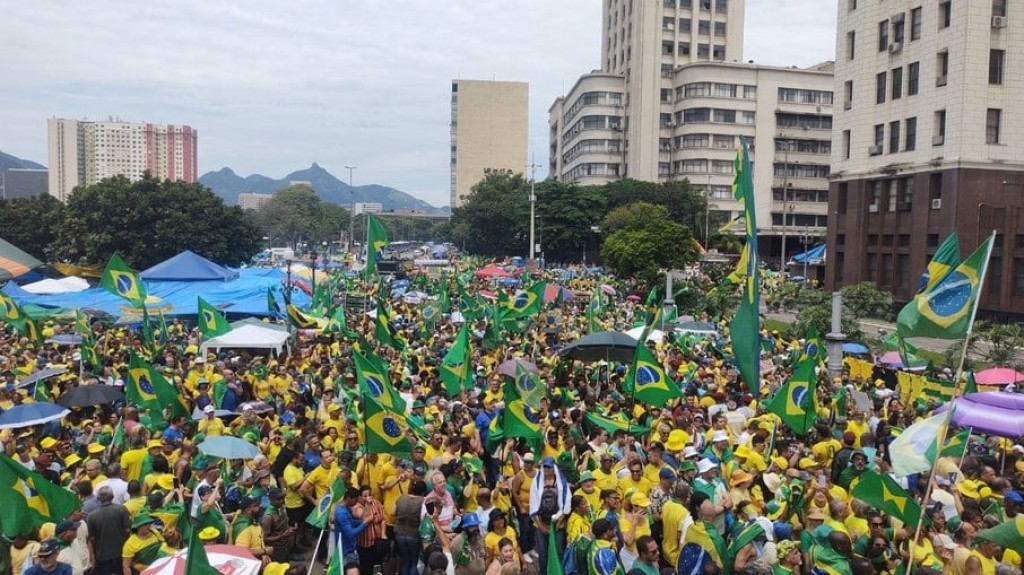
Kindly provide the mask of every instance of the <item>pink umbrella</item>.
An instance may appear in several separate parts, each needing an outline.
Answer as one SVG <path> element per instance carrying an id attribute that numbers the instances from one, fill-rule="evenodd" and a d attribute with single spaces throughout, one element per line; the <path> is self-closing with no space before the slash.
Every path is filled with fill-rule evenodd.
<path id="1" fill-rule="evenodd" d="M 975 380 L 977 384 L 992 385 L 1004 385 L 1024 381 L 1024 373 L 1015 370 L 1010 368 L 991 368 L 979 372 L 975 374 Z"/>
<path id="2" fill-rule="evenodd" d="M 559 303 L 573 299 L 575 296 L 571 291 L 561 286 L 554 284 L 546 284 L 543 299 L 543 303 L 549 303 L 555 301 Z"/>
<path id="3" fill-rule="evenodd" d="M 600 287 L 601 291 L 608 295 L 612 295 L 613 297 L 617 293 L 615 289 L 611 286 L 607 284 L 601 284 Z"/>
<path id="4" fill-rule="evenodd" d="M 262 567 L 260 560 L 256 559 L 249 550 L 241 546 L 227 545 L 206 545 L 205 549 L 210 565 L 224 575 L 257 575 Z M 140 573 L 142 575 L 180 575 L 185 572 L 185 567 L 187 560 L 188 548 L 177 551 L 172 555 L 157 560 Z"/>
<path id="5" fill-rule="evenodd" d="M 635 294 L 631 294 L 626 297 L 627 300 L 633 302 L 637 302 L 641 300 L 641 297 Z"/>
<path id="6" fill-rule="evenodd" d="M 879 358 L 879 363 L 885 367 L 896 368 L 902 368 L 915 371 L 927 368 L 927 362 L 914 356 L 909 356 L 911 366 L 904 366 L 899 351 L 892 351 L 885 354 Z"/>
<path id="7" fill-rule="evenodd" d="M 510 274 L 496 264 L 490 264 L 490 265 L 475 271 L 474 275 L 481 278 L 497 278 L 510 277 Z"/>

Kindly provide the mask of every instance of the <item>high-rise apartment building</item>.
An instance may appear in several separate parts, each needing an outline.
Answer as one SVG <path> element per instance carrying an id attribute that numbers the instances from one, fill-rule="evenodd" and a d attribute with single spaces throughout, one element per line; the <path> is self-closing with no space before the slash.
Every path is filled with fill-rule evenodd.
<path id="1" fill-rule="evenodd" d="M 656 181 L 688 180 L 708 193 L 710 210 L 721 220 L 739 215 L 740 205 L 732 199 L 733 163 L 740 136 L 746 136 L 753 146 L 754 179 L 761 236 L 769 236 L 761 244 L 766 259 L 781 257 L 784 236 L 817 235 L 825 230 L 831 136 L 833 81 L 830 62 L 806 69 L 764 66 L 742 62 L 744 7 L 743 0 L 610 0 L 604 3 L 602 26 L 602 68 L 584 76 L 549 108 L 549 175 L 567 183 L 598 184 L 622 178 Z M 791 240 L 784 251 L 790 255 L 803 249 L 798 241 Z"/>
<path id="2" fill-rule="evenodd" d="M 1009 104 L 1024 90 L 1024 77 L 1010 73 L 1009 64 L 1024 56 L 1024 7 L 1001 0 L 971 2 L 956 0 L 839 0 L 838 7 L 835 82 L 841 105 L 836 108 L 830 197 L 826 285 L 833 289 L 867 280 L 894 294 L 896 300 L 907 301 L 918 291 L 920 274 L 944 238 L 957 229 L 964 258 L 994 230 L 998 232 L 979 308 L 988 313 L 1024 314 L 1024 116 Z"/>
<path id="3" fill-rule="evenodd" d="M 523 173 L 527 165 L 529 96 L 527 83 L 471 80 L 456 79 L 451 84 L 451 157 L 450 204 L 452 208 L 462 206 L 473 186 L 491 172 Z"/>
<path id="4" fill-rule="evenodd" d="M 197 132 L 188 126 L 122 122 L 113 120 L 99 122 L 52 118 L 48 122 L 49 170 L 49 193 L 64 201 L 75 186 L 93 184 L 109 176 L 124 175 L 131 179 L 139 179 L 147 171 L 159 180 L 170 179 L 194 183 L 198 177 L 197 154 Z"/>

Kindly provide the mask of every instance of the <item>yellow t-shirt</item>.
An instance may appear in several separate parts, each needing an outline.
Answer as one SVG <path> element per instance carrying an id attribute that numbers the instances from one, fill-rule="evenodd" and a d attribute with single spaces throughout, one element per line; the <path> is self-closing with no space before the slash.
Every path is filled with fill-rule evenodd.
<path id="1" fill-rule="evenodd" d="M 634 543 L 631 545 L 627 545 L 624 547 L 636 556 L 637 552 L 635 543 L 639 538 L 645 535 L 651 535 L 651 531 L 649 522 L 646 517 L 640 519 L 635 531 Z M 620 532 L 625 533 L 632 529 L 632 519 L 625 517 L 619 518 L 619 524 Z"/>
<path id="2" fill-rule="evenodd" d="M 661 543 L 662 551 L 666 561 L 675 569 L 681 551 L 680 542 L 680 526 L 690 515 L 689 511 L 683 505 L 676 501 L 670 500 L 665 503 L 662 508 L 663 535 L 663 539 Z"/>
<path id="3" fill-rule="evenodd" d="M 857 449 L 861 449 L 861 435 L 870 431 L 869 425 L 865 422 L 858 422 L 855 420 L 851 420 L 847 423 L 846 430 L 854 433 L 855 439 L 853 446 Z"/>
<path id="4" fill-rule="evenodd" d="M 574 512 L 570 514 L 567 523 L 567 537 L 566 541 L 567 545 L 572 543 L 578 539 L 582 535 L 588 534 L 591 528 L 591 522 L 589 518 Z"/>
<path id="5" fill-rule="evenodd" d="M 302 507 L 305 501 L 297 489 L 296 482 L 300 485 L 305 476 L 301 468 L 291 464 L 285 467 L 283 475 L 286 490 L 285 503 L 285 508 L 295 508 Z"/>
<path id="6" fill-rule="evenodd" d="M 582 487 L 575 490 L 573 494 L 575 495 L 579 495 L 585 498 L 588 502 L 592 511 L 597 509 L 601 506 L 600 491 L 596 486 L 590 493 L 585 492 Z"/>
<path id="7" fill-rule="evenodd" d="M 597 491 L 610 490 L 617 490 L 619 482 L 614 467 L 611 472 L 606 473 L 599 469 L 592 471 L 592 475 L 596 480 L 595 484 Z"/>
<path id="8" fill-rule="evenodd" d="M 205 417 L 200 420 L 197 426 L 197 432 L 204 434 L 206 438 L 210 438 L 222 436 L 226 427 L 222 420 L 216 417 L 212 418 Z"/>
<path id="9" fill-rule="evenodd" d="M 125 470 L 127 480 L 140 480 L 140 478 L 144 458 L 147 454 L 147 450 L 143 448 L 125 451 L 120 458 L 121 467 Z"/>
<path id="10" fill-rule="evenodd" d="M 324 468 L 323 465 L 319 465 L 306 476 L 306 480 L 314 487 L 314 496 L 318 502 L 327 492 L 330 487 L 333 473 L 336 468 L 333 464 L 330 469 Z"/>
<path id="11" fill-rule="evenodd" d="M 842 448 L 842 444 L 837 440 L 833 438 L 816 443 L 812 447 L 812 454 L 815 460 L 823 464 L 826 468 L 831 468 L 832 462 L 836 453 Z"/>
<path id="12" fill-rule="evenodd" d="M 630 476 L 626 476 L 618 481 L 618 491 L 624 496 L 628 491 L 632 490 L 645 495 L 649 495 L 654 486 L 643 475 L 639 480 L 635 480 Z"/>
<path id="13" fill-rule="evenodd" d="M 507 538 L 512 542 L 513 548 L 513 553 L 515 557 L 520 557 L 520 550 L 518 542 L 518 536 L 514 530 L 506 526 L 504 533 L 500 535 L 496 533 L 492 532 L 487 533 L 484 540 L 485 546 L 488 552 L 488 556 L 495 557 L 499 556 L 499 549 L 498 545 L 503 538 Z"/>
<path id="14" fill-rule="evenodd" d="M 251 524 L 241 531 L 233 544 L 243 547 L 252 551 L 262 551 L 265 547 L 263 537 L 263 530 L 259 524 Z"/>
<path id="15" fill-rule="evenodd" d="M 122 549 L 122 558 L 134 558 L 136 554 L 152 545 L 156 543 L 161 543 L 161 550 L 168 555 L 173 554 L 175 550 L 166 545 L 161 537 L 155 532 L 151 530 L 149 535 L 144 538 L 140 538 L 137 533 L 133 533 L 125 542 Z M 133 561 L 133 567 L 141 572 L 149 565 Z"/>

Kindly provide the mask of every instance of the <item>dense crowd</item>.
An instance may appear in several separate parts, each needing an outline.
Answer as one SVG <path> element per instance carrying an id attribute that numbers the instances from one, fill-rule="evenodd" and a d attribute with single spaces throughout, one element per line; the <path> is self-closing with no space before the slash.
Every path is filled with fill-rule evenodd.
<path id="1" fill-rule="evenodd" d="M 801 342 L 764 332 L 766 368 L 756 393 L 739 377 L 726 335 L 666 335 L 648 346 L 683 393 L 663 406 L 640 403 L 623 390 L 627 364 L 562 360 L 557 352 L 592 329 L 586 301 L 608 278 L 586 275 L 562 282 L 576 297 L 546 307 L 521 330 L 508 330 L 490 350 L 485 346 L 486 318 L 473 324 L 472 387 L 451 397 L 439 379 L 440 363 L 456 338 L 458 294 L 452 290 L 453 308 L 429 330 L 417 307 L 394 300 L 390 320 L 407 345 L 402 352 L 375 340 L 373 321 L 359 308 L 347 312 L 347 333 L 300 334 L 291 354 L 268 358 L 235 351 L 203 356 L 199 332 L 179 320 L 168 323 L 157 350 L 148 350 L 139 332 L 97 321 L 91 325 L 103 366 L 92 374 L 75 346 L 33 343 L 6 330 L 0 345 L 6 388 L 0 390 L 2 409 L 41 397 L 16 382 L 42 368 L 68 366 L 69 372 L 42 382 L 53 399 L 80 385 L 125 385 L 130 352 L 147 355 L 194 411 L 194 419 L 120 403 L 75 409 L 61 421 L 0 431 L 4 451 L 14 461 L 78 495 L 81 508 L 67 517 L 9 535 L 0 547 L 0 571 L 14 575 L 134 575 L 195 539 L 245 547 L 270 575 L 304 572 L 311 562 L 334 563 L 345 572 L 502 574 L 563 572 L 583 574 L 778 575 L 898 575 L 912 565 L 921 575 L 1020 575 L 1021 551 L 977 536 L 980 531 L 1019 517 L 1024 510 L 1024 449 L 1019 442 L 976 435 L 964 456 L 940 459 L 941 474 L 900 476 L 891 473 L 890 445 L 900 429 L 929 414 L 934 405 L 907 405 L 881 381 L 817 371 L 816 423 L 806 435 L 795 435 L 763 403 L 791 376 Z M 366 453 L 366 427 L 352 351 L 374 352 L 390 369 L 388 377 L 407 406 L 410 453 Z M 545 390 L 529 416 L 542 431 L 539 442 L 510 437 L 487 441 L 505 407 L 503 362 L 517 358 L 534 365 Z M 923 504 L 928 520 L 920 531 L 850 495 L 866 469 L 889 476 Z M 604 328 L 624 331 L 643 319 L 647 310 L 616 283 L 598 320 Z M 240 438 L 259 448 L 253 459 L 217 459 L 196 446 L 220 435 Z M 74 329 L 58 320 L 44 325 L 45 338 Z M 323 531 L 306 521 L 319 510 L 329 518 Z M 502 289 L 478 280 L 465 288 L 474 293 Z M 852 390 L 867 394 L 867 406 L 849 400 Z"/>

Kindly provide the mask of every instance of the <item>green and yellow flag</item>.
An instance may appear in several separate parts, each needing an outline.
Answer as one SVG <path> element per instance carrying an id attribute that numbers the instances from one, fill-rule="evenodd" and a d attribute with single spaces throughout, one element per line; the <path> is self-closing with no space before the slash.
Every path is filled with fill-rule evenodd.
<path id="1" fill-rule="evenodd" d="M 412 444 L 407 435 L 408 423 L 404 415 L 396 411 L 389 410 L 378 403 L 370 396 L 364 393 L 362 399 L 364 409 L 366 449 L 368 453 L 383 453 L 399 455 L 409 455 L 412 451 Z"/>
<path id="2" fill-rule="evenodd" d="M 92 330 L 88 320 L 88 316 L 79 310 L 76 310 L 75 315 L 74 333 L 84 337 L 92 336 Z"/>
<path id="3" fill-rule="evenodd" d="M 199 329 L 202 335 L 207 338 L 213 338 L 228 333 L 232 329 L 230 324 L 221 312 L 215 307 L 201 297 L 198 297 L 198 306 L 197 321 Z"/>
<path id="4" fill-rule="evenodd" d="M 799 362 L 790 378 L 766 405 L 767 410 L 778 415 L 797 435 L 805 435 L 813 426 L 816 420 L 815 402 L 816 384 L 816 375 L 815 368 L 817 361 L 814 357 L 806 357 Z"/>
<path id="5" fill-rule="evenodd" d="M 1006 521 L 1000 524 L 990 528 L 981 530 L 976 534 L 976 540 L 989 541 L 998 544 L 1006 550 L 1015 550 L 1019 553 L 1024 547 L 1024 513 L 1018 513 L 1015 518 Z"/>
<path id="6" fill-rule="evenodd" d="M 670 402 L 681 397 L 682 393 L 677 384 L 668 377 L 663 367 L 654 354 L 641 340 L 636 347 L 633 361 L 630 366 L 623 384 L 623 391 L 636 400 L 658 407 L 663 407 Z"/>
<path id="7" fill-rule="evenodd" d="M 505 437 L 513 437 L 525 439 L 529 441 L 542 441 L 543 437 L 537 414 L 529 407 L 521 396 L 515 382 L 507 379 L 503 384 L 505 407 L 501 415 L 503 428 Z"/>
<path id="8" fill-rule="evenodd" d="M 931 287 L 918 295 L 902 309 L 897 318 L 897 328 L 902 337 L 928 337 L 940 339 L 964 339 L 974 317 L 975 305 L 989 260 L 994 242 L 994 232 L 975 252 Z"/>
<path id="9" fill-rule="evenodd" d="M 147 296 L 145 287 L 138 275 L 122 260 L 119 254 L 115 253 L 108 262 L 100 282 L 100 286 L 130 302 L 136 307 L 143 307 Z"/>
<path id="10" fill-rule="evenodd" d="M 367 397 L 378 403 L 386 409 L 403 412 L 407 409 L 405 401 L 391 383 L 386 366 L 381 360 L 368 351 L 366 356 L 353 350 L 352 354 L 354 360 L 357 382 L 363 397 Z"/>
<path id="11" fill-rule="evenodd" d="M 190 415 L 190 411 L 184 404 L 180 395 L 175 387 L 156 369 L 133 353 L 129 360 L 128 376 L 125 387 L 125 397 L 132 404 L 160 412 L 166 407 L 171 407 L 171 415 L 181 415 L 186 417 Z"/>
<path id="12" fill-rule="evenodd" d="M 464 323 L 459 332 L 453 344 L 442 360 L 439 372 L 440 378 L 444 385 L 449 397 L 455 398 L 464 390 L 469 390 L 472 386 L 472 373 L 470 367 L 470 359 L 472 355 L 469 344 L 468 324 Z"/>
<path id="13" fill-rule="evenodd" d="M 16 325 L 23 321 L 25 318 L 20 308 L 13 299 L 5 294 L 0 293 L 0 319 L 12 324 Z"/>
<path id="14" fill-rule="evenodd" d="M 920 279 L 918 293 L 924 292 L 935 287 L 946 275 L 960 264 L 960 249 L 958 233 L 955 229 L 940 246 L 933 256 Z"/>
<path id="15" fill-rule="evenodd" d="M 220 571 L 212 567 L 210 563 L 203 543 L 198 536 L 199 529 L 193 529 L 189 539 L 188 548 L 183 575 L 219 575 Z"/>
<path id="16" fill-rule="evenodd" d="M 921 516 L 921 509 L 919 504 L 887 474 L 882 475 L 870 470 L 866 470 L 860 475 L 860 479 L 851 491 L 851 496 L 862 501 L 899 519 L 909 525 L 916 525 Z M 928 523 L 928 518 L 924 517 L 926 524 Z"/>
<path id="17" fill-rule="evenodd" d="M 367 249 L 365 271 L 365 275 L 369 277 L 376 274 L 377 266 L 377 258 L 381 251 L 389 243 L 386 230 L 379 218 L 372 214 L 367 214 Z"/>
<path id="18" fill-rule="evenodd" d="M 747 386 L 756 397 L 759 393 L 760 379 L 760 354 L 761 350 L 760 333 L 759 298 L 760 294 L 758 266 L 757 229 L 755 210 L 755 200 L 747 139 L 741 136 L 741 146 L 735 161 L 735 178 L 733 186 L 734 198 L 740 202 L 744 209 L 745 216 L 747 263 L 743 290 L 738 310 L 730 325 L 730 337 L 739 370 Z"/>
<path id="19" fill-rule="evenodd" d="M 286 307 L 287 316 L 290 322 L 298 329 L 303 329 L 322 330 L 328 327 L 329 320 L 303 312 L 298 307 L 293 304 L 289 303 Z"/>
<path id="20" fill-rule="evenodd" d="M 542 308 L 544 295 L 547 283 L 543 282 L 537 282 L 528 288 L 519 292 L 512 298 L 508 301 L 503 314 L 506 319 L 515 319 L 539 313 Z"/>
<path id="21" fill-rule="evenodd" d="M 318 502 L 317 506 L 310 513 L 306 518 L 306 522 L 311 525 L 320 529 L 326 529 L 336 506 L 346 492 L 346 488 L 343 477 L 340 473 L 330 488 Z"/>
<path id="22" fill-rule="evenodd" d="M 10 538 L 27 534 L 35 528 L 49 522 L 57 523 L 63 520 L 81 507 L 77 495 L 53 483 L 10 458 L 6 454 L 0 453 L 0 498 L 4 503 L 0 508 L 0 531 L 5 537 Z"/>
<path id="23" fill-rule="evenodd" d="M 400 351 L 406 349 L 406 343 L 404 339 L 395 328 L 391 322 L 391 315 L 388 309 L 384 305 L 383 301 L 378 299 L 376 310 L 374 334 L 375 339 L 379 342 Z"/>
<path id="24" fill-rule="evenodd" d="M 584 416 L 590 423 L 611 433 L 620 430 L 624 431 L 628 434 L 636 436 L 641 436 L 650 433 L 650 428 L 630 423 L 622 416 L 614 418 L 594 412 L 588 411 Z"/>

